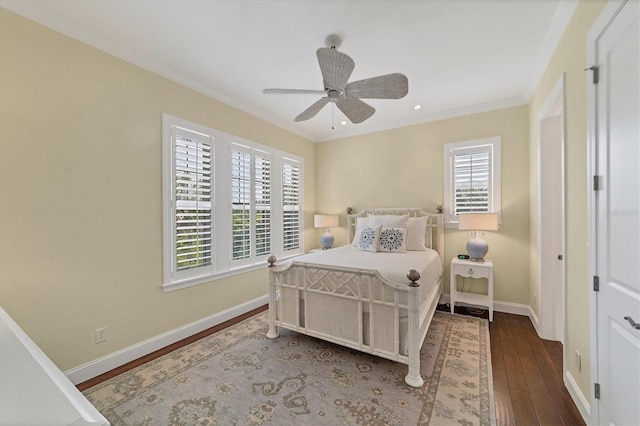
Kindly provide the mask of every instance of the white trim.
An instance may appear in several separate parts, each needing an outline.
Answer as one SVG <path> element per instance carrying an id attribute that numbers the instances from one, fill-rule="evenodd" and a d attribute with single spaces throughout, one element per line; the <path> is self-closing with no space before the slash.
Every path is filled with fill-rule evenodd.
<path id="1" fill-rule="evenodd" d="M 66 371 L 64 373 L 73 384 L 81 383 L 162 348 L 241 315 L 268 303 L 268 296 L 265 295 L 223 311 L 185 325 L 133 345 Z"/>
<path id="2" fill-rule="evenodd" d="M 588 229 L 588 240 L 587 244 L 589 263 L 589 277 L 597 276 L 596 259 L 596 198 L 592 190 L 592 176 L 597 174 L 596 153 L 597 146 L 596 129 L 596 88 L 592 81 L 592 72 L 587 72 L 584 77 L 587 89 L 587 196 L 588 209 L 587 213 Z M 596 64 L 597 57 L 596 52 L 596 41 L 609 24 L 611 20 L 617 13 L 626 0 L 610 0 L 589 30 L 586 37 L 587 61 L 584 67 L 588 68 Z M 589 319 L 590 323 L 590 383 L 598 382 L 599 373 L 598 366 L 599 361 L 597 327 L 598 327 L 597 292 L 590 291 Z M 590 406 L 594 409 L 587 411 L 585 418 L 588 424 L 599 424 L 599 400 L 595 398 L 594 392 L 590 392 Z M 592 283 L 588 283 L 590 289 Z"/>
<path id="3" fill-rule="evenodd" d="M 530 317 L 531 318 L 529 314 L 532 308 L 528 305 L 509 302 L 501 301 L 494 301 L 494 311 Z"/>
<path id="4" fill-rule="evenodd" d="M 580 389 L 570 372 L 566 371 L 564 378 L 564 383 L 575 404 L 581 415 L 587 424 L 595 424 L 590 421 L 590 406 L 589 402 Z"/>
<path id="5" fill-rule="evenodd" d="M 531 306 L 529 306 L 529 316 L 538 336 L 540 337 L 541 335 L 539 328 L 539 320 L 537 314 L 536 314 Z"/>
<path id="6" fill-rule="evenodd" d="M 499 312 L 523 316 L 529 317 L 533 323 L 533 318 L 531 318 L 532 309 L 529 305 L 500 301 L 494 301 L 493 306 L 494 312 Z M 447 293 L 443 293 L 441 297 L 440 303 L 450 303 L 450 295 Z M 477 305 L 474 305 L 463 302 L 456 301 L 456 306 L 460 305 L 461 306 L 475 307 Z M 487 306 L 478 306 L 479 308 L 487 310 Z"/>
<path id="7" fill-rule="evenodd" d="M 197 277 L 176 281 L 162 285 L 163 292 L 167 293 L 201 284 L 210 282 L 253 271 L 269 267 L 265 261 L 260 263 L 233 268 L 227 271 L 221 272 L 215 274 Z"/>

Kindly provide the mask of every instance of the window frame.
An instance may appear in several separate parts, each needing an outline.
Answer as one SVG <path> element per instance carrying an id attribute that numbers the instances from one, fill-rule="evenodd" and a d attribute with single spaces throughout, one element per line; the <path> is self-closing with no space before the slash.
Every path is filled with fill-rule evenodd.
<path id="1" fill-rule="evenodd" d="M 162 169 L 163 201 L 163 291 L 168 292 L 267 267 L 266 259 L 271 253 L 282 259 L 303 253 L 304 243 L 304 217 L 303 212 L 304 194 L 303 183 L 304 161 L 301 157 L 247 140 L 163 113 L 162 141 L 163 147 Z M 212 200 L 212 216 L 211 231 L 213 255 L 208 268 L 195 268 L 186 272 L 176 273 L 176 220 L 174 195 L 176 170 L 175 165 L 175 154 L 173 129 L 211 142 L 213 183 L 211 188 Z M 237 262 L 233 262 L 232 201 L 232 170 L 231 159 L 233 147 L 240 147 L 249 152 L 257 152 L 270 157 L 271 161 L 270 191 L 271 203 L 271 250 L 269 254 L 255 255 L 255 239 L 256 227 L 253 218 L 251 223 L 252 251 L 250 258 Z M 300 209 L 300 247 L 296 250 L 284 251 L 282 245 L 282 198 L 281 189 L 282 175 L 276 171 L 281 169 L 283 162 L 292 159 L 300 165 L 300 185 L 299 189 Z M 255 201 L 252 194 L 251 211 L 255 211 Z M 253 186 L 253 156 L 251 162 Z"/>
<path id="2" fill-rule="evenodd" d="M 490 172 L 488 191 L 488 207 L 486 213 L 494 213 L 498 214 L 498 221 L 502 224 L 501 215 L 501 138 L 499 136 L 444 144 L 443 152 L 444 172 L 444 219 L 445 227 L 450 228 L 457 228 L 459 222 L 457 216 L 454 212 L 455 198 L 455 186 L 454 181 L 455 165 L 454 167 L 455 156 L 463 153 L 486 152 L 489 154 Z"/>

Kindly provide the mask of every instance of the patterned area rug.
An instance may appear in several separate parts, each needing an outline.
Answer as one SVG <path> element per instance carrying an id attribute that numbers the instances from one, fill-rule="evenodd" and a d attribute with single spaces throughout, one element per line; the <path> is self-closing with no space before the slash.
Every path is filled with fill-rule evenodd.
<path id="1" fill-rule="evenodd" d="M 410 388 L 404 381 L 408 366 L 281 329 L 279 339 L 267 339 L 267 311 L 100 384 L 83 393 L 113 425 L 414 425 L 418 424 L 447 425 L 493 425 L 495 420 L 488 322 L 483 319 L 436 312 L 421 352 L 421 373 L 426 382 L 422 388 Z"/>

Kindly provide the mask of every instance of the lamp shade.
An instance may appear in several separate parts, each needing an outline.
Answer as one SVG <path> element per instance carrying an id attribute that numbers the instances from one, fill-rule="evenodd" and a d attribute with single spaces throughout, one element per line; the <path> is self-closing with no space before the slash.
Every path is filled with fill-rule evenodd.
<path id="1" fill-rule="evenodd" d="M 318 214 L 314 216 L 314 228 L 328 228 L 335 227 L 339 226 L 339 215 L 328 215 Z"/>
<path id="2" fill-rule="evenodd" d="M 471 213 L 469 214 L 463 214 L 459 215 L 459 223 L 458 230 L 485 230 L 494 231 L 498 230 L 498 215 L 493 213 Z"/>

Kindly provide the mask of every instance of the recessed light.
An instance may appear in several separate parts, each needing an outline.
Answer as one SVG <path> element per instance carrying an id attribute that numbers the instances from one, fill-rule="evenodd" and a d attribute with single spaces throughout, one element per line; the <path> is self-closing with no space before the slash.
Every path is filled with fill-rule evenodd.
<path id="1" fill-rule="evenodd" d="M 341 124 L 342 125 L 346 125 L 347 123 L 347 121 L 341 121 L 340 125 Z"/>
<path id="2" fill-rule="evenodd" d="M 422 105 L 418 104 L 416 105 L 414 105 L 413 109 L 416 110 L 418 110 L 422 108 Z"/>

